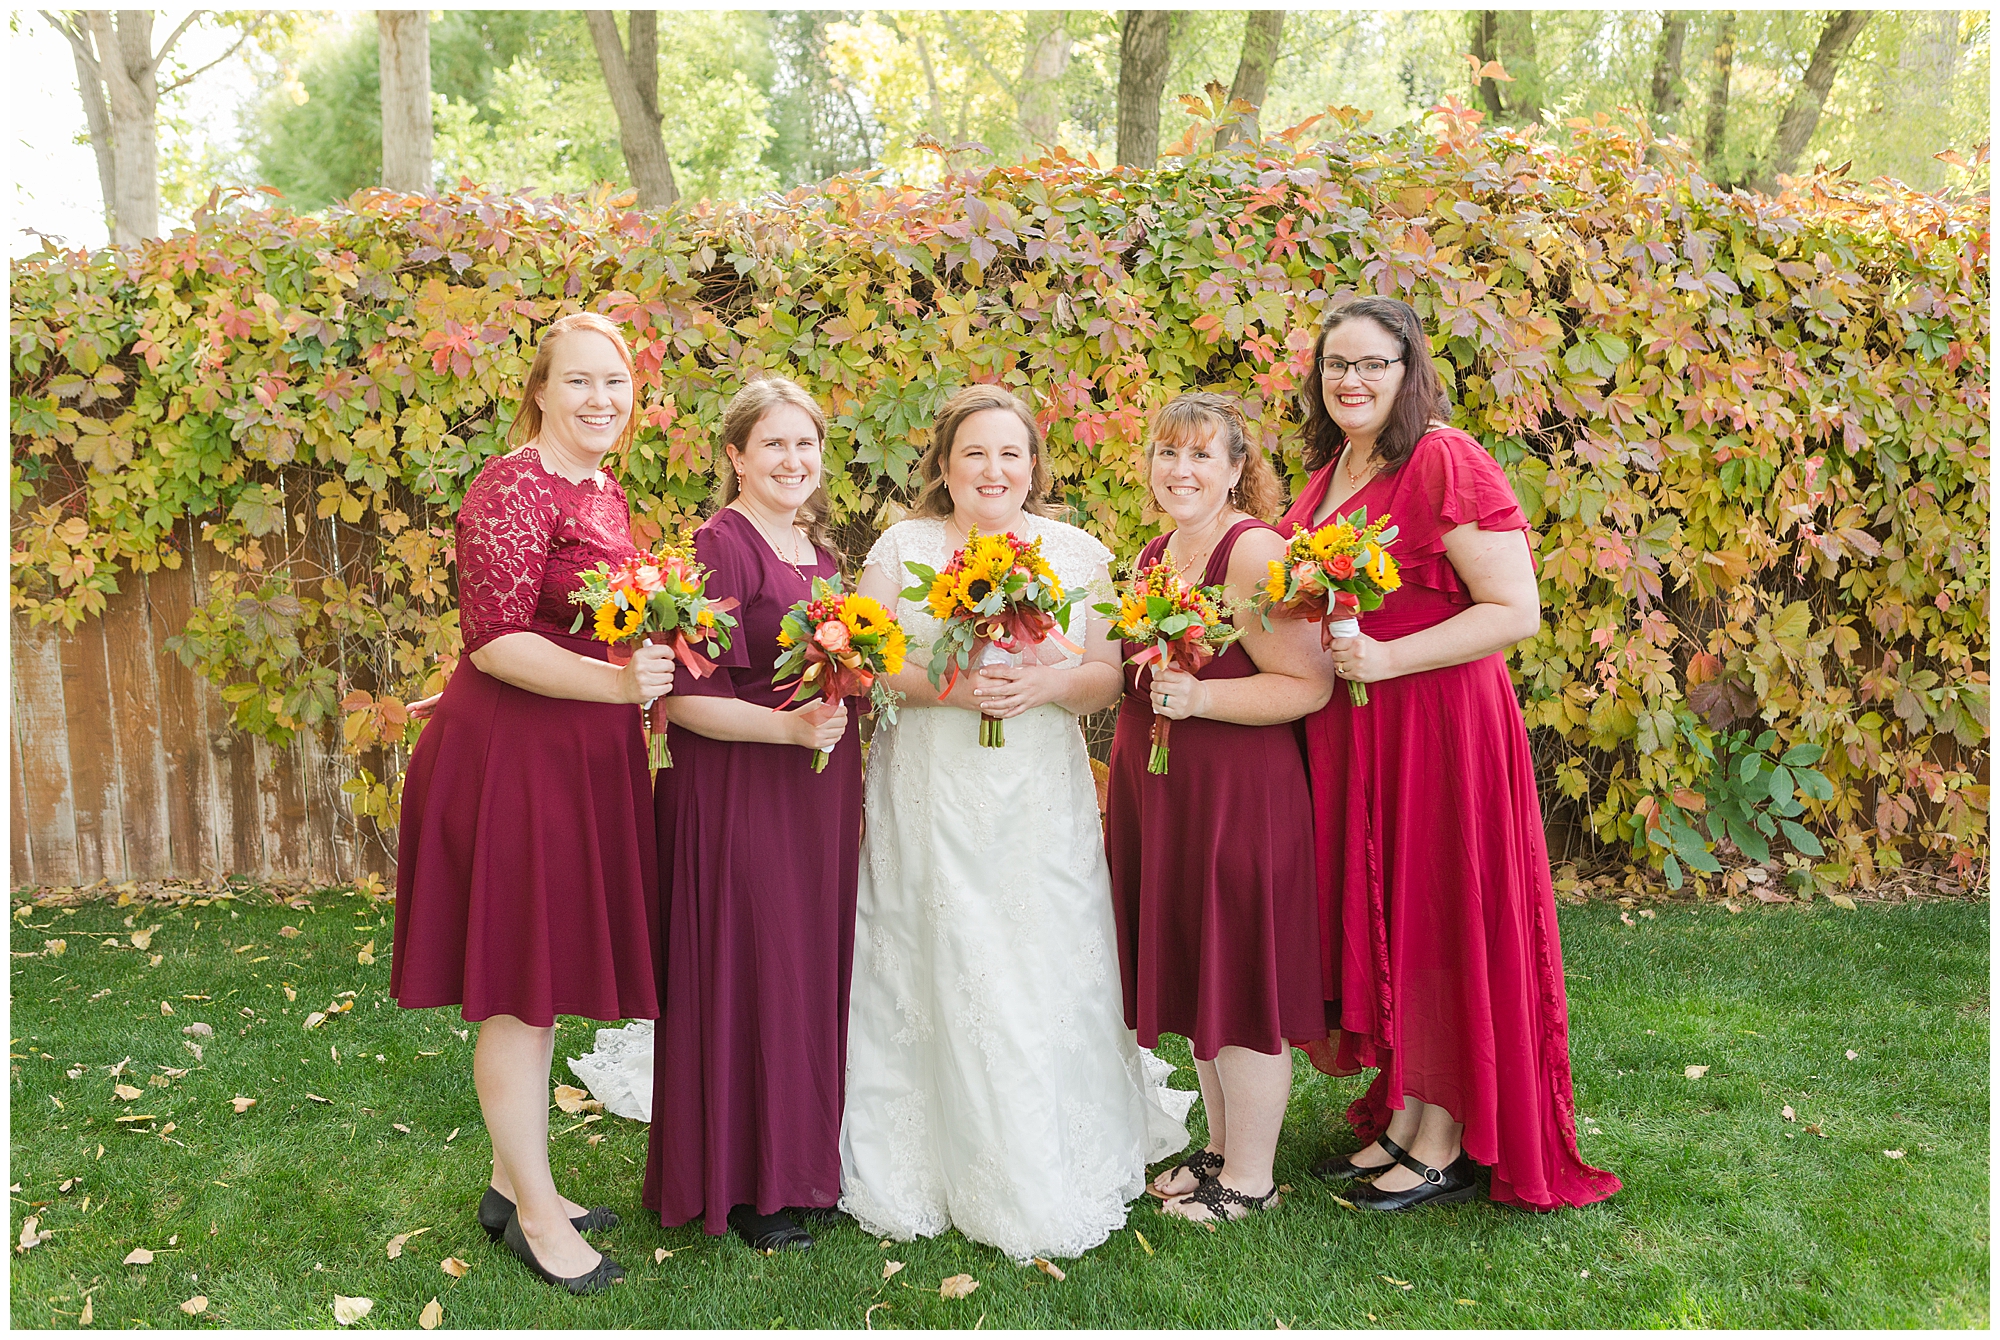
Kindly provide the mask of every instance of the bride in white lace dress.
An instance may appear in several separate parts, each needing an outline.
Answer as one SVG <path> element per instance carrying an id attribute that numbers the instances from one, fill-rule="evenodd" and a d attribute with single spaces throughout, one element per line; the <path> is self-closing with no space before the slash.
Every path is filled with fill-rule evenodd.
<path id="1" fill-rule="evenodd" d="M 907 696 L 895 724 L 879 726 L 870 747 L 850 1023 L 840 1205 L 871 1233 L 904 1240 L 953 1228 L 1018 1260 L 1082 1254 L 1125 1224 L 1128 1203 L 1143 1193 L 1146 1164 L 1185 1147 L 1184 1108 L 1169 1116 L 1157 1079 L 1167 1068 L 1140 1048 L 1123 1022 L 1109 886 L 1094 786 L 1077 716 L 1113 703 L 1122 689 L 1116 648 L 1089 607 L 1108 595 L 1108 550 L 1083 531 L 1026 511 L 1048 488 L 1039 433 L 1026 409 L 1003 388 L 965 387 L 941 411 L 913 517 L 886 531 L 869 555 L 859 591 L 896 606 L 911 639 L 911 667 L 894 682 Z M 1035 538 L 1074 603 L 1068 634 L 1087 649 L 1052 665 L 990 668 L 962 678 L 942 704 L 923 675 L 923 655 L 941 627 L 922 604 L 900 599 L 910 560 L 941 569 L 973 527 Z M 977 711 L 1006 720 L 1004 747 L 980 747 Z"/>

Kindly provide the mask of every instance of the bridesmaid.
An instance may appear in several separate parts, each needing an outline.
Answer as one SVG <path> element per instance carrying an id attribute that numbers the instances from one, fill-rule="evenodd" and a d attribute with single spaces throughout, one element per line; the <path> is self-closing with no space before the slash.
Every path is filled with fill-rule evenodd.
<path id="1" fill-rule="evenodd" d="M 1618 1178 L 1582 1163 L 1575 1138 L 1565 996 L 1552 885 L 1528 740 L 1503 653 L 1539 627 L 1539 597 L 1522 514 L 1504 472 L 1473 438 L 1442 423 L 1449 404 L 1416 312 L 1393 298 L 1360 297 L 1331 312 L 1314 346 L 1319 375 L 1303 392 L 1308 485 L 1283 520 L 1310 527 L 1360 508 L 1395 519 L 1402 586 L 1362 620 L 1360 636 L 1334 640 L 1330 658 L 1338 676 L 1372 686 L 1365 708 L 1340 691 L 1307 722 L 1326 964 L 1337 977 L 1340 1031 L 1334 1056 L 1314 1056 L 1331 1074 L 1379 1066 L 1381 1073 L 1347 1115 L 1367 1145 L 1352 1156 L 1324 1159 L 1313 1171 L 1332 1180 L 1374 1178 L 1351 1198 L 1365 1209 L 1388 1211 L 1473 1197 L 1475 1165 L 1491 1166 L 1491 1200 L 1537 1210 L 1588 1204 L 1618 1192 Z"/>
<path id="2" fill-rule="evenodd" d="M 1208 1122 L 1208 1145 L 1155 1179 L 1150 1190 L 1167 1200 L 1166 1212 L 1197 1220 L 1232 1220 L 1277 1203 L 1273 1158 L 1292 1083 L 1289 1040 L 1314 1041 L 1327 1036 L 1318 959 L 1318 911 L 1313 889 L 1312 810 L 1303 760 L 1291 722 L 1325 706 L 1334 684 L 1313 625 L 1275 620 L 1270 631 L 1247 609 L 1236 618 L 1245 635 L 1196 674 L 1130 667 L 1112 748 L 1107 837 L 1126 1021 L 1148 1048 L 1167 1030 L 1190 1038 Z M 1149 456 L 1152 499 L 1174 527 L 1141 550 L 1137 570 L 1167 557 L 1191 584 L 1223 585 L 1232 603 L 1252 596 L 1287 543 L 1265 520 L 1283 507 L 1281 487 L 1262 451 L 1250 444 L 1237 403 L 1214 393 L 1188 393 L 1166 405 L 1156 420 Z M 1173 721 L 1170 771 L 1162 776 L 1146 772 L 1155 716 Z"/>
<path id="3" fill-rule="evenodd" d="M 656 850 L 645 749 L 636 704 L 665 693 L 673 684 L 673 661 L 663 648 L 642 648 L 620 669 L 607 663 L 605 644 L 570 633 L 577 607 L 568 600 L 583 570 L 632 555 L 625 494 L 598 466 L 609 451 L 627 446 L 633 431 L 632 357 L 614 324 L 587 312 L 561 318 L 543 334 L 509 436 L 518 449 L 488 462 L 468 491 L 456 522 L 461 627 L 465 652 L 412 755 L 401 806 L 391 993 L 405 1009 L 461 1004 L 463 1019 L 482 1022 L 474 1055 L 474 1082 L 494 1149 L 492 1180 L 477 1210 L 480 1223 L 544 1279 L 582 1294 L 623 1278 L 619 1265 L 588 1247 L 578 1232 L 617 1224 L 609 1209 L 584 1210 L 557 1193 L 548 1164 L 547 1123 L 554 1017 L 558 1012 L 609 1021 L 657 1015 L 651 942 L 657 915 Z"/>
<path id="4" fill-rule="evenodd" d="M 808 1249 L 814 1241 L 786 1209 L 830 1210 L 838 1201 L 848 1002 L 856 908 L 862 793 L 858 723 L 842 701 L 775 711 L 790 693 L 773 686 L 780 622 L 790 606 L 809 595 L 811 578 L 838 576 L 837 558 L 825 530 L 829 502 L 821 484 L 825 417 L 810 397 L 790 380 L 768 375 L 739 390 L 725 413 L 721 509 L 696 533 L 696 555 L 711 571 L 709 592 L 739 600 L 734 643 L 706 678 L 684 675 L 670 705 L 672 768 L 658 773 L 656 812 L 667 909 L 661 950 L 663 1010 L 656 1036 L 653 1113 L 642 1201 L 672 1227 L 700 1216 L 709 1235 L 732 1229 L 757 1250 Z M 810 769 L 815 749 L 833 751 L 823 774 Z"/>

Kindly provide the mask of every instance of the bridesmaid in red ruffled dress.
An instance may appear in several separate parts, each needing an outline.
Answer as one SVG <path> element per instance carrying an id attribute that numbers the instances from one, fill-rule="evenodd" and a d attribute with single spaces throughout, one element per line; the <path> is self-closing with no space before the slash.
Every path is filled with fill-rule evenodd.
<path id="1" fill-rule="evenodd" d="M 809 595 L 812 579 L 838 576 L 837 557 L 825 532 L 829 506 L 822 482 L 823 413 L 795 382 L 768 375 L 739 390 L 724 415 L 723 505 L 695 535 L 696 554 L 711 571 L 708 593 L 740 601 L 733 643 L 706 677 L 683 676 L 669 708 L 674 768 L 661 773 L 656 799 L 665 913 L 660 951 L 662 1007 L 655 1043 L 654 1105 L 641 1201 L 671 1227 L 699 1217 L 710 1235 L 733 1229 L 754 1250 L 802 1250 L 815 1242 L 796 1217 L 823 1218 L 838 1202 L 849 996 L 856 918 L 862 799 L 858 716 L 843 701 L 779 709 L 791 692 L 775 683 L 779 627 L 788 608 Z M 812 751 L 833 751 L 824 772 L 811 770 Z"/>
<path id="2" fill-rule="evenodd" d="M 555 1014 L 614 1020 L 657 1015 L 651 942 L 657 914 L 656 850 L 646 752 L 636 705 L 673 687 L 673 662 L 665 648 L 642 648 L 621 668 L 607 663 L 605 644 L 569 633 L 578 609 L 569 599 L 583 570 L 632 555 L 626 495 L 598 466 L 606 453 L 630 442 L 634 376 L 630 354 L 614 324 L 593 313 L 559 319 L 543 334 L 510 435 L 518 449 L 488 462 L 466 494 L 456 525 L 463 658 L 433 710 L 407 770 L 401 810 L 391 993 L 405 1009 L 460 1005 L 466 1021 L 480 1021 L 473 1077 L 494 1149 L 492 1181 L 477 1211 L 482 1225 L 546 1280 L 580 1294 L 609 1286 L 624 1273 L 578 1234 L 618 1223 L 609 1209 L 585 1210 L 557 1194 L 548 1165 L 546 1127 Z"/>
<path id="3" fill-rule="evenodd" d="M 1370 704 L 1355 708 L 1344 690 L 1307 722 L 1328 999 L 1339 1001 L 1339 1033 L 1311 1051 L 1320 1068 L 1339 1075 L 1379 1066 L 1381 1073 L 1347 1116 L 1367 1145 L 1351 1156 L 1323 1159 L 1313 1171 L 1329 1180 L 1373 1180 L 1350 1196 L 1363 1209 L 1390 1211 L 1474 1196 L 1475 1164 L 1492 1167 L 1490 1199 L 1538 1211 L 1588 1204 L 1618 1192 L 1620 1180 L 1581 1161 L 1575 1135 L 1564 986 L 1553 893 L 1528 738 L 1502 653 L 1539 627 L 1539 597 L 1522 514 L 1504 472 L 1474 439 L 1441 423 L 1449 405 L 1417 313 L 1394 298 L 1362 297 L 1331 312 L 1314 347 L 1319 376 L 1305 387 L 1306 466 L 1316 472 L 1283 521 L 1312 528 L 1362 507 L 1395 523 L 1402 586 L 1329 652 L 1337 675 L 1370 686 Z"/>

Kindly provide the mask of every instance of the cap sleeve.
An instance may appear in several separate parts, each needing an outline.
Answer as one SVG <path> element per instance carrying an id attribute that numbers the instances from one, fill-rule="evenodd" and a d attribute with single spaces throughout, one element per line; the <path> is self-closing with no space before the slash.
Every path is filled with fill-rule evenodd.
<path id="1" fill-rule="evenodd" d="M 903 570 L 900 560 L 900 524 L 891 526 L 879 535 L 864 560 L 863 567 L 879 567 L 900 584 L 907 581 L 907 575 Z"/>
<path id="2" fill-rule="evenodd" d="M 456 521 L 461 630 L 467 655 L 506 633 L 530 630 L 560 513 L 555 495 L 509 457 L 491 462 L 468 492 Z"/>
<path id="3" fill-rule="evenodd" d="M 1422 438 L 1401 472 L 1391 518 L 1400 531 L 1394 548 L 1403 563 L 1444 554 L 1444 536 L 1460 525 L 1471 523 L 1486 531 L 1526 530 L 1529 525 L 1503 469 L 1474 438 L 1456 429 L 1436 430 Z"/>
<path id="4" fill-rule="evenodd" d="M 695 559 L 709 570 L 705 590 L 710 599 L 736 598 L 739 606 L 731 612 L 739 624 L 731 632 L 731 645 L 713 657 L 717 669 L 700 679 L 684 671 L 676 674 L 673 694 L 682 697 L 736 697 L 732 670 L 747 670 L 752 665 L 746 611 L 761 587 L 761 572 L 754 554 L 747 547 L 742 527 L 733 520 L 736 514 L 725 511 L 716 514 L 694 534 Z"/>

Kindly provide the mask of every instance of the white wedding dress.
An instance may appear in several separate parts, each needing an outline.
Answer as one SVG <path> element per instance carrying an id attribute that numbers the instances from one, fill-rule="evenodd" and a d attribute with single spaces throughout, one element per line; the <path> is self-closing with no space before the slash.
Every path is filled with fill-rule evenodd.
<path id="1" fill-rule="evenodd" d="M 1125 1224 L 1128 1204 L 1144 1192 L 1145 1166 L 1185 1147 L 1187 1094 L 1162 1089 L 1170 1068 L 1139 1047 L 1124 1023 L 1108 876 L 1092 775 L 1077 717 L 1049 704 L 1006 720 L 1004 747 L 980 747 L 977 715 L 954 708 L 906 705 L 893 725 L 879 726 L 870 746 L 848 1048 L 840 1205 L 871 1233 L 904 1241 L 954 1228 L 1019 1260 L 1081 1255 Z M 1108 599 L 1108 550 L 1080 529 L 1031 516 L 1024 523 L 1074 601 L 1068 636 L 1081 645 L 1090 605 Z M 950 557 L 943 521 L 919 518 L 885 531 L 866 560 L 909 586 L 908 560 L 941 569 Z M 900 600 L 897 611 L 915 652 L 927 649 L 941 627 L 922 604 Z"/>

